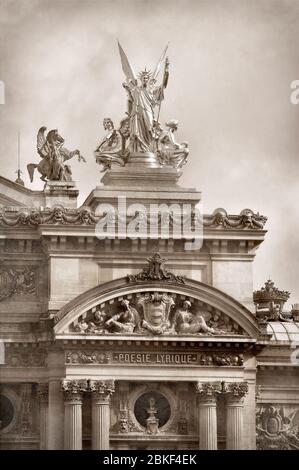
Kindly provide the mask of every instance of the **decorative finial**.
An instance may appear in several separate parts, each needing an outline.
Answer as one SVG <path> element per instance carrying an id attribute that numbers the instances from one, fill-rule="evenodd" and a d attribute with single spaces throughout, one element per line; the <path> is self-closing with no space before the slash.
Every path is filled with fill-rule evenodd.
<path id="1" fill-rule="evenodd" d="M 21 177 L 22 172 L 20 168 L 20 130 L 18 130 L 18 165 L 17 170 L 16 172 L 18 176 L 16 180 L 15 179 L 15 183 L 20 184 L 20 185 L 25 186 L 24 182 Z"/>

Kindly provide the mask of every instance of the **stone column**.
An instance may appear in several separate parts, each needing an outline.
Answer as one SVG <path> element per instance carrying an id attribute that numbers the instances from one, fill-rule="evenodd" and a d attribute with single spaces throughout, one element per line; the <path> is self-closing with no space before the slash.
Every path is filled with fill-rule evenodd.
<path id="1" fill-rule="evenodd" d="M 199 448 L 202 450 L 217 450 L 217 396 L 221 391 L 221 384 L 217 382 L 213 383 L 196 383 L 196 390 L 199 402 L 198 412 L 199 436 Z"/>
<path id="2" fill-rule="evenodd" d="M 62 380 L 62 389 L 64 393 L 65 407 L 64 432 L 64 448 L 68 450 L 82 450 L 82 404 L 83 394 L 87 389 L 87 380 Z"/>
<path id="3" fill-rule="evenodd" d="M 48 409 L 49 391 L 49 387 L 48 383 L 39 383 L 37 390 L 37 396 L 39 400 L 39 417 L 40 439 L 40 450 L 46 450 L 48 446 L 47 429 L 48 431 Z"/>
<path id="4" fill-rule="evenodd" d="M 92 449 L 97 450 L 109 450 L 109 441 L 110 419 L 110 397 L 115 389 L 113 380 L 90 380 L 89 384 L 92 397 Z"/>
<path id="5" fill-rule="evenodd" d="M 239 383 L 232 383 L 226 384 L 226 392 L 225 390 L 227 411 L 226 416 L 226 449 L 231 450 L 243 450 L 243 419 L 244 397 L 248 390 L 248 386 L 247 382 L 241 382 Z"/>

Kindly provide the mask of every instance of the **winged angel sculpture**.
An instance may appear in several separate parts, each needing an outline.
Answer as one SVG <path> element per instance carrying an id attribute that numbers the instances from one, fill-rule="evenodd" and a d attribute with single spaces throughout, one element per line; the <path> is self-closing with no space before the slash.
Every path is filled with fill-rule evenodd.
<path id="1" fill-rule="evenodd" d="M 27 167 L 31 182 L 33 181 L 34 172 L 36 168 L 41 175 L 41 180 L 45 182 L 50 181 L 72 181 L 72 174 L 70 166 L 64 162 L 78 155 L 78 161 L 85 161 L 84 157 L 82 157 L 79 150 L 69 151 L 67 148 L 63 147 L 64 142 L 64 138 L 59 134 L 57 129 L 50 130 L 45 138 L 46 127 L 41 127 L 38 132 L 37 137 L 37 151 L 42 160 L 37 164 L 29 163 Z"/>
<path id="2" fill-rule="evenodd" d="M 165 123 L 168 130 L 164 131 L 159 122 L 161 104 L 164 99 L 164 91 L 167 87 L 169 75 L 169 61 L 166 55 L 168 46 L 166 46 L 153 73 L 144 68 L 137 76 L 124 51 L 118 42 L 122 66 L 126 81 L 122 84 L 127 93 L 127 117 L 121 121 L 119 129 L 115 130 L 112 120 L 108 117 L 104 121 L 104 129 L 109 132 L 95 151 L 96 161 L 103 165 L 103 172 L 114 164 L 124 166 L 127 162 L 130 154 L 150 153 L 155 155 L 159 165 L 168 165 L 179 168 L 185 164 L 189 151 L 187 143 L 178 144 L 175 140 L 173 133 L 177 130 L 178 121 L 172 120 Z M 157 79 L 164 62 L 164 71 L 161 85 L 157 85 Z"/>

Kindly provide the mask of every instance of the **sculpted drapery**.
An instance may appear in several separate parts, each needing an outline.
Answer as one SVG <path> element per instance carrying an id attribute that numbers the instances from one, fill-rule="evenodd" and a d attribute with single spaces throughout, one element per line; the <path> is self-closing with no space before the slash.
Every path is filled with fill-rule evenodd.
<path id="1" fill-rule="evenodd" d="M 137 77 L 124 52 L 119 44 L 119 49 L 122 63 L 122 67 L 127 80 L 123 85 L 128 94 L 128 112 L 130 120 L 130 150 L 133 152 L 145 152 L 153 150 L 155 127 L 155 108 L 160 105 L 164 97 L 164 90 L 167 86 L 169 71 L 169 63 L 166 57 L 163 80 L 161 86 L 156 86 L 156 80 L 166 53 L 167 47 L 164 51 L 154 73 L 146 70 L 139 73 L 140 85 L 138 82 Z"/>

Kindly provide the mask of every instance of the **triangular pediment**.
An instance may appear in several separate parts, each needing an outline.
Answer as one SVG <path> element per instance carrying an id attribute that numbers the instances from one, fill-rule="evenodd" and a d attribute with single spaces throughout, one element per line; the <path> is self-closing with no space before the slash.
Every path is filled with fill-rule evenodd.
<path id="1" fill-rule="evenodd" d="M 0 177 L 0 208 L 4 209 L 8 209 L 30 207 L 38 207 L 42 205 L 42 191 L 33 191 L 19 184 L 1 176 Z"/>

